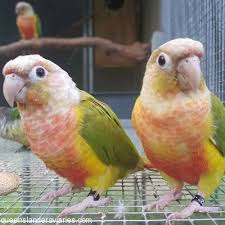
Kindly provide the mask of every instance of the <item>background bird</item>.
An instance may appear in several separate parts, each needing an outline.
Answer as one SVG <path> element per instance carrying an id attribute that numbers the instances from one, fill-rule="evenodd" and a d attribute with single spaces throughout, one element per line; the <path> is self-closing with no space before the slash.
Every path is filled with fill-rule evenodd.
<path id="1" fill-rule="evenodd" d="M 108 197 L 100 197 L 107 189 L 115 184 L 118 179 L 124 178 L 127 174 L 143 169 L 144 163 L 133 144 L 124 131 L 117 117 L 111 109 L 106 105 L 85 92 L 78 89 L 68 74 L 62 68 L 50 61 L 38 55 L 28 55 L 19 57 L 8 62 L 3 69 L 3 73 L 5 77 L 3 89 L 4 95 L 8 103 L 12 105 L 15 100 L 18 105 L 24 130 L 33 151 L 38 157 L 44 161 L 48 168 L 53 170 L 58 174 L 71 182 L 72 186 L 48 194 L 41 199 L 44 200 L 50 200 L 63 195 L 71 191 L 79 191 L 85 187 L 89 187 L 91 190 L 88 197 L 78 204 L 67 208 L 59 215 L 64 216 L 74 212 L 79 212 L 88 207 L 95 207 L 107 204 L 111 199 Z"/>
<path id="2" fill-rule="evenodd" d="M 25 134 L 24 133 L 22 128 L 21 121 L 19 113 L 18 108 L 0 107 L 0 137 L 17 142 L 23 145 L 24 147 L 29 148 L 29 144 Z"/>
<path id="3" fill-rule="evenodd" d="M 147 64 L 141 93 L 136 102 L 133 111 L 132 117 L 133 123 L 141 140 L 147 156 L 151 162 L 161 173 L 163 177 L 169 184 L 171 191 L 157 201 L 144 207 L 148 210 L 155 208 L 162 209 L 172 201 L 178 199 L 182 196 L 182 188 L 185 182 L 197 186 L 198 191 L 192 201 L 185 209 L 180 212 L 173 213 L 168 217 L 168 221 L 172 219 L 180 219 L 188 217 L 194 212 L 204 212 L 217 211 L 218 207 L 203 207 L 204 199 L 210 196 L 218 186 L 224 173 L 225 165 L 224 157 L 225 151 L 225 110 L 221 101 L 207 89 L 200 67 L 200 60 L 203 55 L 203 46 L 200 42 L 185 38 L 172 40 L 161 46 L 153 52 Z"/>
<path id="4" fill-rule="evenodd" d="M 29 3 L 23 2 L 19 2 L 16 4 L 15 11 L 17 16 L 16 21 L 17 26 L 21 37 L 21 39 L 25 39 L 27 40 L 40 37 L 41 35 L 41 23 L 39 18 L 37 14 L 35 14 L 35 12 L 33 8 Z"/>

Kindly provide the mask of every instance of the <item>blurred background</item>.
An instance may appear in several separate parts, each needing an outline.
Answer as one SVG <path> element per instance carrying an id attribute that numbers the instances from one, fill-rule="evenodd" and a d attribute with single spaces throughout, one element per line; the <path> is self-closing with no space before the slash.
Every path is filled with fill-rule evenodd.
<path id="1" fill-rule="evenodd" d="M 29 0 L 35 11 L 39 16 L 42 24 L 42 37 L 59 37 L 72 38 L 86 36 L 95 36 L 105 38 L 114 42 L 126 45 L 132 44 L 137 41 L 149 43 L 152 35 L 153 31 L 159 29 L 159 5 L 160 1 L 137 0 L 99 0 L 95 1 L 89 0 L 68 0 L 64 1 L 50 0 Z M 77 84 L 78 87 L 91 93 L 111 105 L 121 118 L 126 118 L 130 117 L 131 110 L 136 97 L 140 91 L 146 60 L 139 63 L 135 63 L 131 62 L 125 58 L 117 56 L 112 57 L 100 49 L 78 47 L 69 49 L 62 51 L 55 51 L 54 49 L 42 50 L 38 53 L 52 60 L 66 70 Z M 20 38 L 16 24 L 15 4 L 18 0 L 2 0 L 0 4 L 0 25 L 1 29 L 0 36 L 0 45 L 8 44 L 19 40 Z M 0 67 L 2 68 L 10 57 L 0 57 Z M 0 105 L 6 105 L 4 98 L 1 94 Z"/>
<path id="2" fill-rule="evenodd" d="M 224 54 L 225 50 L 224 19 L 225 1 L 217 0 L 102 0 L 68 0 L 64 1 L 56 0 L 28 0 L 41 19 L 42 29 L 42 37 L 62 37 L 67 38 L 86 37 L 101 37 L 119 44 L 128 45 L 138 42 L 151 44 L 148 50 L 151 54 L 151 50 L 169 39 L 177 37 L 189 37 L 202 41 L 205 47 L 205 57 L 203 61 L 203 70 L 206 76 L 206 80 L 211 90 L 224 99 L 224 84 L 223 79 L 225 60 Z M 78 47 L 64 50 L 46 49 L 41 49 L 38 53 L 54 61 L 67 71 L 80 88 L 86 90 L 107 103 L 116 111 L 120 118 L 130 118 L 131 111 L 135 100 L 140 91 L 143 76 L 147 58 L 138 62 L 134 62 L 124 57 L 117 55 L 111 55 L 99 48 L 85 47 Z M 16 24 L 15 4 L 19 1 L 16 0 L 1 0 L 0 15 L 0 47 L 20 40 L 20 36 Z M 0 54 L 0 68 L 11 58 Z M 0 97 L 0 105 L 7 105 L 2 94 Z M 2 86 L 2 77 L 0 77 L 0 82 Z"/>

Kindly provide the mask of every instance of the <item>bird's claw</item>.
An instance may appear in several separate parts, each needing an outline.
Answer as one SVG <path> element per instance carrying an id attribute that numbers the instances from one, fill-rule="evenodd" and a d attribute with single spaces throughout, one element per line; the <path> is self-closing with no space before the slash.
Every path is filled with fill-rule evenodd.
<path id="1" fill-rule="evenodd" d="M 185 219 L 188 217 L 190 217 L 194 212 L 207 213 L 212 212 L 216 212 L 220 211 L 220 207 L 209 207 L 201 206 L 196 202 L 190 202 L 192 203 L 180 212 L 175 212 L 170 214 L 167 218 L 166 224 L 169 225 L 170 225 L 172 220 Z"/>
<path id="2" fill-rule="evenodd" d="M 41 201 L 48 201 L 50 202 L 59 197 L 61 197 L 67 194 L 72 192 L 74 193 L 78 193 L 82 191 L 82 189 L 69 186 L 66 186 L 58 190 L 54 191 L 52 191 L 44 195 L 40 200 Z"/>
<path id="3" fill-rule="evenodd" d="M 157 200 L 159 201 L 156 201 L 150 204 L 143 206 L 143 211 L 149 211 L 155 208 L 157 212 L 160 210 L 164 209 L 165 205 L 166 204 L 163 204 L 161 200 Z"/>
<path id="4" fill-rule="evenodd" d="M 61 218 L 74 213 L 79 213 L 83 211 L 87 208 L 94 207 L 98 207 L 103 206 L 108 204 L 113 200 L 109 197 L 103 198 L 101 198 L 97 201 L 93 200 L 93 196 L 89 196 L 81 202 L 77 204 L 70 207 L 65 208 L 58 216 L 57 218 Z"/>
<path id="5" fill-rule="evenodd" d="M 181 191 L 174 193 L 174 190 L 172 190 L 172 191 L 168 193 L 163 196 L 158 200 L 151 203 L 143 207 L 144 212 L 145 211 L 149 211 L 155 208 L 157 212 L 164 209 L 169 203 L 173 201 L 181 198 L 182 194 L 182 192 Z"/>
<path id="6" fill-rule="evenodd" d="M 57 193 L 53 191 L 48 193 L 47 193 L 43 196 L 41 197 L 40 201 L 46 201 L 50 202 L 59 197 L 58 195 L 57 197 Z"/>

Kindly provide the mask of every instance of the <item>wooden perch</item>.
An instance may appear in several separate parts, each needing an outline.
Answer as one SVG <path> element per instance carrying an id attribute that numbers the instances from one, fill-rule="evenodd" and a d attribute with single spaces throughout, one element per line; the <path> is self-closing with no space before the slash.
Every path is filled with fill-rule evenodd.
<path id="1" fill-rule="evenodd" d="M 125 45 L 119 44 L 103 38 L 97 37 L 80 37 L 78 38 L 41 38 L 29 40 L 22 40 L 6 45 L 0 47 L 0 57 L 4 57 L 3 56 L 12 58 L 17 56 L 21 54 L 22 52 L 27 51 L 31 51 L 37 53 L 41 50 L 46 49 L 62 50 L 67 49 L 71 49 L 77 47 L 94 47 L 103 49 L 107 54 L 111 54 L 116 53 L 123 57 L 125 57 L 136 63 L 141 62 L 146 59 L 149 55 L 150 51 L 150 47 L 148 43 L 144 43 L 136 42 L 130 45 Z"/>

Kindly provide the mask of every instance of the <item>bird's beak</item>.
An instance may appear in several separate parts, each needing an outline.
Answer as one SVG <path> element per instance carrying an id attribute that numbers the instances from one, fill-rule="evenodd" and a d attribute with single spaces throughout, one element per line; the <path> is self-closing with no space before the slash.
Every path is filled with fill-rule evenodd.
<path id="1" fill-rule="evenodd" d="M 201 74 L 202 74 L 200 66 L 200 62 L 199 57 L 195 56 L 191 56 L 193 57 L 188 57 L 181 60 L 179 62 L 177 66 L 177 76 L 180 87 L 183 91 L 188 91 L 190 90 L 197 91 L 199 87 L 201 78 Z"/>
<path id="2" fill-rule="evenodd" d="M 8 74 L 10 75 L 6 75 L 5 78 L 3 86 L 3 93 L 6 100 L 11 107 L 15 106 L 14 105 L 14 102 L 18 100 L 22 100 L 20 95 L 21 95 L 20 93 L 25 86 L 25 84 L 24 80 L 15 74 Z"/>

